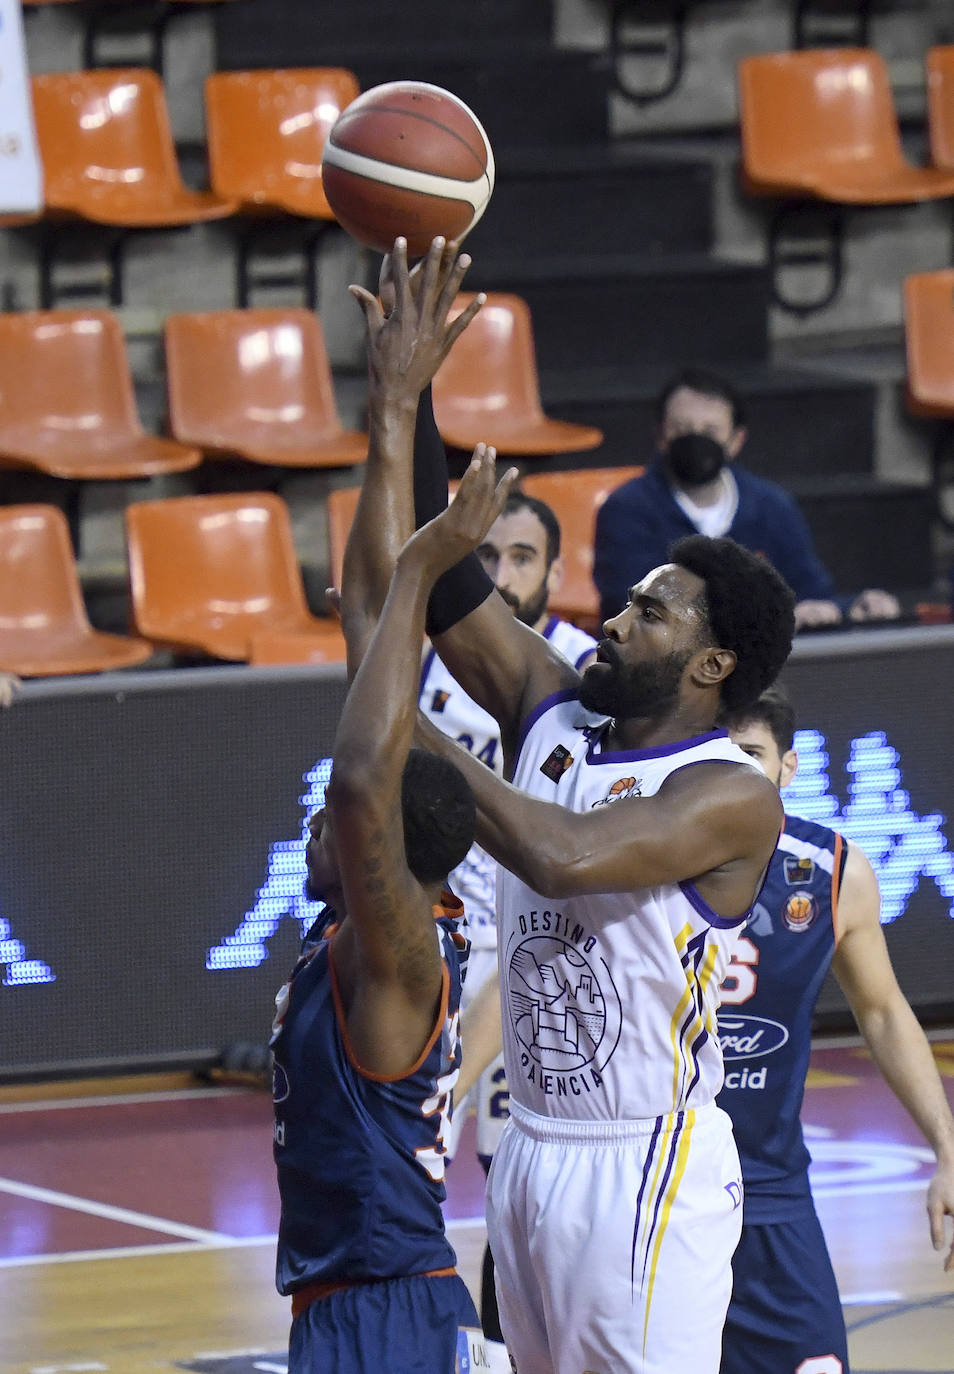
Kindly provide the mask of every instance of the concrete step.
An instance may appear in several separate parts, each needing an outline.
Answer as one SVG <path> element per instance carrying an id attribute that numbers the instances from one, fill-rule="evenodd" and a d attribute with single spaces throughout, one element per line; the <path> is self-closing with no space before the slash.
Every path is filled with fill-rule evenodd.
<path id="1" fill-rule="evenodd" d="M 476 260 L 467 280 L 471 289 L 513 291 L 525 298 L 531 310 L 539 368 L 569 371 L 578 368 L 656 365 L 681 366 L 690 351 L 697 362 L 765 359 L 767 352 L 768 279 L 764 268 L 714 259 L 704 254 L 622 255 L 588 258 L 571 255 L 536 258 L 528 253 L 526 259 Z"/>

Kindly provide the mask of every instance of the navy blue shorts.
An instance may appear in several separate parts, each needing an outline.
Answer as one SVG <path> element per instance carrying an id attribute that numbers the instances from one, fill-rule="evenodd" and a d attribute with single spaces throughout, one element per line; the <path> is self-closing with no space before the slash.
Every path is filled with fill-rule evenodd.
<path id="1" fill-rule="evenodd" d="M 807 1200 L 801 1216 L 794 1220 L 768 1224 L 743 1225 L 741 1240 L 733 1258 L 733 1290 L 724 1330 L 721 1374 L 849 1374 L 847 1338 L 839 1294 L 821 1227 L 811 1201 Z"/>
<path id="2" fill-rule="evenodd" d="M 292 1321 L 287 1374 L 387 1374 L 454 1374 L 460 1326 L 481 1328 L 477 1313 L 464 1282 L 458 1275 L 409 1277 L 358 1285 L 314 1301 Z"/>

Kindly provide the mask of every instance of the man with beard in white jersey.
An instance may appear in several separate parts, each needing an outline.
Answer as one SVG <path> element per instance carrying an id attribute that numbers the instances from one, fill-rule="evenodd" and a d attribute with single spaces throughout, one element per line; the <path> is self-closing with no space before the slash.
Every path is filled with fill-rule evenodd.
<path id="1" fill-rule="evenodd" d="M 716 1374 L 741 1214 L 741 1178 L 729 1120 L 713 1103 L 724 1076 L 715 1022 L 718 994 L 734 941 L 758 894 L 783 821 L 777 790 L 715 724 L 723 708 L 754 700 L 777 675 L 792 645 L 794 597 L 771 566 L 730 541 L 694 536 L 676 545 L 669 561 L 634 586 L 620 614 L 606 623 L 597 661 L 581 676 L 549 643 L 516 620 L 473 555 L 441 576 L 430 595 L 427 629 L 456 680 L 497 720 L 513 787 L 421 718 L 420 739 L 463 769 L 478 802 L 478 839 L 508 871 L 498 880 L 498 938 L 511 1114 L 489 1177 L 487 1216 L 503 1330 L 518 1374 Z M 410 311 L 405 243 L 398 239 L 393 253 L 397 316 L 407 324 L 401 352 L 380 348 L 382 309 L 371 293 L 352 287 L 368 318 L 369 416 L 378 437 L 368 463 L 382 463 L 395 492 L 406 491 L 412 457 L 416 520 L 429 520 L 446 498 L 446 462 L 428 407 L 415 405 L 441 360 L 442 324 L 450 305 L 442 295 L 432 310 Z M 446 246 L 437 239 L 430 253 L 438 261 Z"/>
<path id="2" fill-rule="evenodd" d="M 516 619 L 540 633 L 581 672 L 595 657 L 596 641 L 582 630 L 548 612 L 548 599 L 559 590 L 564 570 L 559 523 L 549 505 L 516 489 L 477 550 L 479 560 Z M 504 766 L 497 722 L 458 685 L 432 647 L 425 657 L 419 699 L 420 708 L 443 733 L 456 740 L 501 777 Z M 450 886 L 464 904 L 467 931 L 472 943 L 467 979 L 460 1004 L 464 1011 L 497 969 L 495 897 L 497 863 L 476 843 L 449 877 Z M 472 1110 L 476 1115 L 476 1150 L 482 1166 L 487 1171 L 510 1111 L 503 1057 L 500 1052 L 480 1074 L 469 1094 L 455 1093 L 453 1118 L 445 1138 L 448 1160 L 456 1156 L 463 1126 Z M 491 1252 L 488 1245 L 484 1253 L 481 1287 L 481 1319 L 486 1336 L 502 1341 L 496 1303 Z"/>

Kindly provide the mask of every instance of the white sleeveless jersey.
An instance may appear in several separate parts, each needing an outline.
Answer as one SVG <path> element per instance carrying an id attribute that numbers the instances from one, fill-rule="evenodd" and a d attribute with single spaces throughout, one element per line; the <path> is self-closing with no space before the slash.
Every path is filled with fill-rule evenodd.
<path id="1" fill-rule="evenodd" d="M 423 664 L 419 702 L 421 710 L 442 732 L 461 743 L 491 768 L 498 776 L 502 776 L 503 761 L 497 721 L 466 694 L 434 651 L 430 649 Z M 463 902 L 469 937 L 474 948 L 496 949 L 495 891 L 497 863 L 476 843 L 449 877 L 450 887 Z M 550 618 L 542 633 L 575 667 L 592 653 L 597 642 L 582 630 L 554 616 Z"/>
<path id="2" fill-rule="evenodd" d="M 528 1110 L 544 1116 L 605 1121 L 651 1118 L 711 1102 L 722 1085 L 723 1068 L 716 1021 L 720 984 L 748 912 L 731 921 L 715 915 L 690 882 L 566 899 L 545 899 L 501 867 L 496 889 L 506 1072 L 512 1097 Z M 663 748 L 603 753 L 599 744 L 608 721 L 583 710 L 575 694 L 561 693 L 542 702 L 527 721 L 513 780 L 522 791 L 580 813 L 635 797 L 654 795 L 668 776 L 699 761 L 721 760 L 748 767 L 756 766 L 721 730 Z"/>

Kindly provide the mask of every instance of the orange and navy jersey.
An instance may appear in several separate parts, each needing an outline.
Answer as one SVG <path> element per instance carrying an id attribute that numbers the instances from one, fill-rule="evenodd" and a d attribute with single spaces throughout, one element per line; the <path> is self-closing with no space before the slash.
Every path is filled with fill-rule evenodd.
<path id="1" fill-rule="evenodd" d="M 725 1082 L 717 1102 L 731 1117 L 742 1165 L 747 1223 L 787 1221 L 810 1191 L 807 1171 L 810 1158 L 802 1133 L 800 1114 L 809 1059 L 813 1009 L 836 947 L 838 894 L 846 857 L 846 844 L 839 834 L 820 824 L 788 816 L 759 899 L 735 948 L 723 986 L 718 1025 L 725 1066 Z"/>
<path id="2" fill-rule="evenodd" d="M 460 1068 L 459 1006 L 468 946 L 457 927 L 463 909 L 448 893 L 443 906 L 435 908 L 435 934 L 444 960 L 443 993 L 433 1033 L 415 1065 L 398 1080 L 376 1076 L 360 1069 L 351 1050 L 334 972 L 335 914 L 327 908 L 309 932 L 289 982 L 279 991 L 272 1041 L 274 1060 L 274 1149 L 281 1203 L 276 1284 L 283 1295 L 316 1281 L 343 1282 L 395 1277 L 450 1268 L 457 1261 L 443 1228 L 444 1135 L 449 1122 L 452 1089 Z"/>

